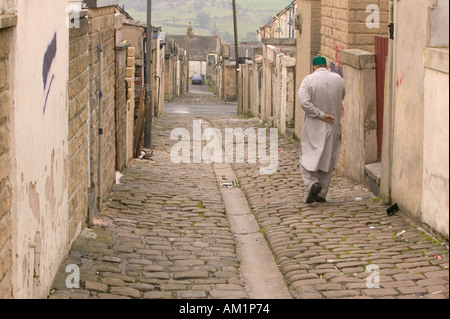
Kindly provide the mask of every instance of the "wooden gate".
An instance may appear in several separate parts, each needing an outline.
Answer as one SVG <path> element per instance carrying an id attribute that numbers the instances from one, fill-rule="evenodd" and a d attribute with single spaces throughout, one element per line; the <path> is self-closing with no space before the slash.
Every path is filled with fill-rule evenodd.
<path id="1" fill-rule="evenodd" d="M 376 65 L 376 86 L 377 108 L 377 139 L 378 159 L 381 159 L 382 148 L 383 126 L 384 102 L 385 80 L 385 75 L 386 59 L 388 52 L 389 39 L 381 37 L 375 37 L 375 43 Z"/>

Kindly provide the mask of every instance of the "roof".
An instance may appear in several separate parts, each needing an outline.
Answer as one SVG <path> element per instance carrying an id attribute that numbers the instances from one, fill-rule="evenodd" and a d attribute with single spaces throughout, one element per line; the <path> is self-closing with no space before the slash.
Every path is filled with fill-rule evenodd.
<path id="1" fill-rule="evenodd" d="M 284 8 L 279 12 L 276 14 L 274 14 L 274 17 L 263 26 L 261 27 L 258 28 L 261 29 L 262 29 L 266 27 L 271 27 L 273 26 L 273 22 L 281 16 L 281 15 L 290 10 L 293 8 L 296 2 L 295 0 L 294 1 L 290 1 L 292 2 Z"/>
<path id="2" fill-rule="evenodd" d="M 259 42 L 242 42 L 238 44 L 239 56 L 240 57 L 254 58 L 256 49 L 261 47 L 263 45 Z M 235 60 L 235 46 L 231 44 L 230 49 L 230 55 L 229 59 L 231 60 Z"/>
<path id="3" fill-rule="evenodd" d="M 122 7 L 118 5 L 115 6 L 118 11 L 125 16 L 126 19 L 130 20 L 134 20 L 132 16 L 126 11 L 125 12 L 125 8 L 124 6 Z"/>
<path id="4" fill-rule="evenodd" d="M 146 23 L 136 20 L 128 19 L 124 19 L 122 22 L 123 25 L 127 25 L 137 27 L 146 28 Z"/>
<path id="5" fill-rule="evenodd" d="M 190 60 L 195 61 L 206 61 L 208 53 L 220 53 L 221 47 L 221 41 L 219 36 L 203 36 L 191 35 L 190 40 Z M 167 35 L 167 40 L 173 39 L 178 44 L 181 49 L 187 50 L 187 35 Z"/>

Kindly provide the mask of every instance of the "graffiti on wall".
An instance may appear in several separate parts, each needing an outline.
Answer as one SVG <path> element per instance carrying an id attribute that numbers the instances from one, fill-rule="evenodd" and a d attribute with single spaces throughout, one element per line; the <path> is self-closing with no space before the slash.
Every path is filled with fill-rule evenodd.
<path id="1" fill-rule="evenodd" d="M 43 81 L 45 96 L 45 101 L 43 109 L 43 113 L 45 113 L 49 94 L 50 92 L 55 75 L 52 74 L 49 80 L 49 76 L 51 73 L 51 67 L 55 59 L 57 50 L 57 38 L 55 33 L 52 40 L 48 46 L 43 59 L 43 68 L 42 73 Z"/>
<path id="2" fill-rule="evenodd" d="M 332 61 L 330 64 L 330 70 L 335 73 L 339 74 L 342 78 L 344 77 L 342 63 L 340 52 L 345 48 L 341 45 L 337 44 L 336 46 L 335 44 L 335 61 Z"/>
<path id="3" fill-rule="evenodd" d="M 344 46 L 342 45 L 337 44 L 335 47 L 335 58 L 336 62 L 332 61 L 330 64 L 330 70 L 335 73 L 339 74 L 343 79 L 344 77 L 343 69 L 340 51 L 344 49 Z M 345 116 L 344 107 L 344 103 L 342 103 L 341 106 L 341 121 L 343 120 Z"/>
<path id="4" fill-rule="evenodd" d="M 335 73 L 339 74 L 342 78 L 344 77 L 343 73 L 343 69 L 342 65 L 338 64 L 334 61 L 330 63 L 330 70 Z"/>

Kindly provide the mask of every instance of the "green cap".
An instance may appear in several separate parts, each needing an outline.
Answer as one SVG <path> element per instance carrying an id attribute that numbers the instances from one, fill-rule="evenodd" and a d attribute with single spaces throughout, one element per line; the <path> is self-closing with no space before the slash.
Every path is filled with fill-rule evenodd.
<path id="1" fill-rule="evenodd" d="M 326 67 L 327 63 L 326 58 L 324 57 L 318 56 L 313 59 L 313 66 L 320 65 L 325 65 Z"/>

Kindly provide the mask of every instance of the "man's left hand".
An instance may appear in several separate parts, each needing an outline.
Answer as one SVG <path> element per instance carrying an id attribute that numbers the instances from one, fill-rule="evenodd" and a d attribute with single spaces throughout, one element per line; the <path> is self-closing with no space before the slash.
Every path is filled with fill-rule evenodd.
<path id="1" fill-rule="evenodd" d="M 327 123 L 329 124 L 333 124 L 336 119 L 336 117 L 330 114 L 325 114 L 322 120 Z"/>

